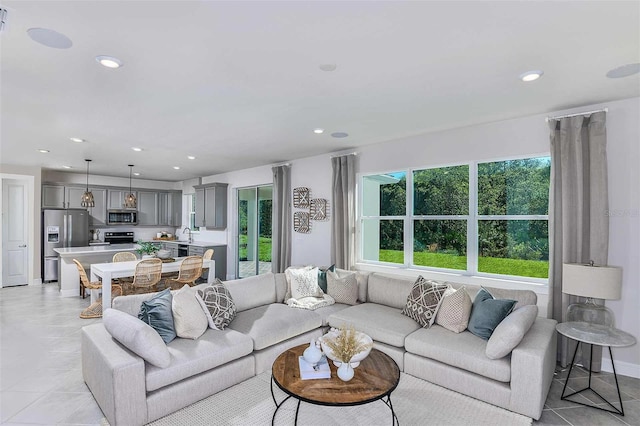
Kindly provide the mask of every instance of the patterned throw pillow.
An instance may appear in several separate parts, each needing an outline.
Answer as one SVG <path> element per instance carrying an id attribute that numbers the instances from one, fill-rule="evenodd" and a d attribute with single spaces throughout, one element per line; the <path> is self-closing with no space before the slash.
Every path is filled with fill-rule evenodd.
<path id="1" fill-rule="evenodd" d="M 207 317 L 210 327 L 217 330 L 224 330 L 232 321 L 236 315 L 236 306 L 226 286 L 217 278 L 215 283 L 202 289 L 197 290 L 198 299 L 201 304 L 206 310 Z"/>
<path id="2" fill-rule="evenodd" d="M 327 271 L 326 275 L 327 279 L 327 293 L 334 299 L 336 303 L 341 303 L 350 305 L 354 305 L 357 303 L 358 295 L 358 287 L 357 276 L 355 272 L 337 272 Z"/>
<path id="3" fill-rule="evenodd" d="M 444 284 L 440 284 L 427 280 L 419 275 L 407 299 L 407 303 L 401 313 L 417 321 L 422 327 L 429 328 L 434 322 L 439 305 L 448 286 Z"/>
<path id="4" fill-rule="evenodd" d="M 472 308 L 472 300 L 463 286 L 457 290 L 450 288 L 445 292 L 443 299 L 436 315 L 435 323 L 453 332 L 458 333 L 464 331 L 467 327 Z"/>
<path id="5" fill-rule="evenodd" d="M 286 268 L 285 273 L 290 291 L 290 298 L 299 299 L 306 297 L 323 297 L 324 294 L 318 285 L 318 268 L 304 267 L 306 268 Z"/>

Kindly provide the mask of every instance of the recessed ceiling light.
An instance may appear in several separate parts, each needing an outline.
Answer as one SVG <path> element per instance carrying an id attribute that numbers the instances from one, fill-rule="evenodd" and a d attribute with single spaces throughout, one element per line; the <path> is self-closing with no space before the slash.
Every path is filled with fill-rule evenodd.
<path id="1" fill-rule="evenodd" d="M 536 80 L 540 78 L 544 73 L 543 71 L 539 70 L 532 70 L 524 73 L 519 76 L 520 79 L 524 82 L 531 82 Z"/>
<path id="2" fill-rule="evenodd" d="M 132 147 L 131 149 L 137 152 L 140 152 L 144 149 L 136 147 Z"/>
<path id="3" fill-rule="evenodd" d="M 96 61 L 105 67 L 115 69 L 120 67 L 124 64 L 117 58 L 109 56 L 101 55 L 98 56 L 96 56 Z"/>
<path id="4" fill-rule="evenodd" d="M 635 74 L 640 73 L 640 63 L 630 63 L 632 64 L 627 64 L 613 69 L 607 72 L 606 76 L 609 78 L 621 78 L 630 76 Z"/>
<path id="5" fill-rule="evenodd" d="M 27 30 L 27 32 L 31 39 L 45 46 L 53 48 L 62 49 L 66 49 L 72 46 L 72 41 L 66 36 L 53 30 L 42 28 L 31 28 Z"/>
<path id="6" fill-rule="evenodd" d="M 70 140 L 77 143 L 81 143 L 85 142 L 85 140 L 81 138 L 73 137 L 71 137 Z"/>
<path id="7" fill-rule="evenodd" d="M 324 131 L 324 129 L 319 128 L 317 128 L 312 131 L 316 134 L 322 134 Z"/>
<path id="8" fill-rule="evenodd" d="M 334 63 L 328 63 L 326 64 L 320 64 L 319 67 L 322 71 L 329 72 L 334 71 L 337 67 L 338 66 Z"/>
<path id="9" fill-rule="evenodd" d="M 72 167 L 73 166 L 63 165 L 62 168 L 67 169 L 71 169 Z"/>
<path id="10" fill-rule="evenodd" d="M 141 174 L 138 172 L 134 172 L 133 175 L 138 176 Z"/>
<path id="11" fill-rule="evenodd" d="M 38 149 L 38 152 L 43 153 L 48 153 L 51 151 L 44 149 Z"/>
<path id="12" fill-rule="evenodd" d="M 186 157 L 190 160 L 194 160 L 197 158 L 194 156 L 188 156 Z"/>
<path id="13" fill-rule="evenodd" d="M 173 169 L 178 170 L 181 168 L 178 166 L 173 166 Z"/>
<path id="14" fill-rule="evenodd" d="M 335 132 L 331 134 L 332 137 L 337 138 L 345 138 L 349 136 L 348 133 L 344 132 Z"/>

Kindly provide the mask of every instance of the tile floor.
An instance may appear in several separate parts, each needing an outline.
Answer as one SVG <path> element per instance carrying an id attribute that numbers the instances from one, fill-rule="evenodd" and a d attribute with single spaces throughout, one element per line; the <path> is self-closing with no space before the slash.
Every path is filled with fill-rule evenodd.
<path id="1" fill-rule="evenodd" d="M 80 360 L 80 327 L 100 320 L 83 320 L 78 317 L 79 312 L 89 304 L 89 298 L 59 298 L 57 283 L 38 286 L 9 287 L 0 289 L 0 425 L 22 425 L 26 424 L 45 425 L 61 424 L 72 425 L 100 425 L 103 419 L 103 415 L 82 379 Z M 624 417 L 560 400 L 560 395 L 568 371 L 558 368 L 541 419 L 533 425 L 640 425 L 640 380 L 619 375 L 625 413 Z M 594 378 L 593 386 L 607 398 L 616 399 L 613 374 L 601 373 Z M 579 368 L 576 376 L 573 372 L 569 385 L 580 386 L 586 381 L 587 373 Z M 587 394 L 582 400 L 596 398 Z"/>

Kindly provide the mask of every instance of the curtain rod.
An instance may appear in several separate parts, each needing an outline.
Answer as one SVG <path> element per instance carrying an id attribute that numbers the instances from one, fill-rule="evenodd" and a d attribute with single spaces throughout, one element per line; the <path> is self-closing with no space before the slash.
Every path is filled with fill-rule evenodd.
<path id="1" fill-rule="evenodd" d="M 583 112 L 579 113 L 563 115 L 559 116 L 551 116 L 553 117 L 548 116 L 545 118 L 545 122 L 549 122 L 550 119 L 557 119 L 571 117 L 583 115 L 586 115 L 598 112 L 603 112 L 607 113 L 608 112 L 608 108 L 606 106 L 605 108 L 596 110 Z"/>

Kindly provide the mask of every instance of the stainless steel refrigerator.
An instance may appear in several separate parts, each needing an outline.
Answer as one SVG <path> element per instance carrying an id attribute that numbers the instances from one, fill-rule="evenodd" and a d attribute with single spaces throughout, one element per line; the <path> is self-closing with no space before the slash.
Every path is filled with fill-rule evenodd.
<path id="1" fill-rule="evenodd" d="M 84 246 L 88 246 L 90 238 L 89 231 L 89 212 L 85 209 L 43 209 L 43 251 L 43 263 L 42 267 L 43 273 L 43 281 L 58 281 L 59 254 L 54 251 L 55 248 L 62 248 Z"/>

